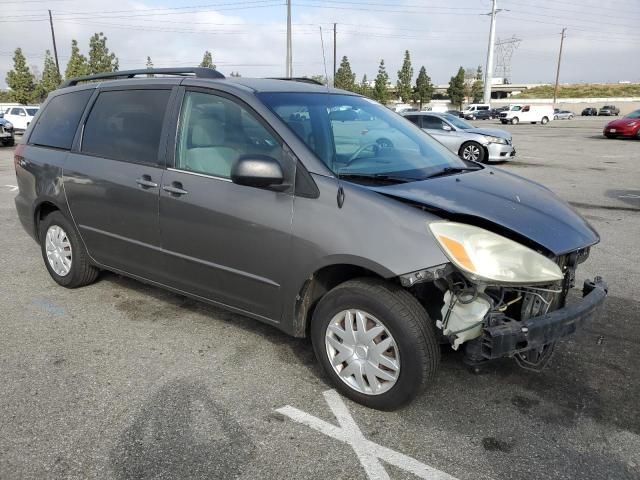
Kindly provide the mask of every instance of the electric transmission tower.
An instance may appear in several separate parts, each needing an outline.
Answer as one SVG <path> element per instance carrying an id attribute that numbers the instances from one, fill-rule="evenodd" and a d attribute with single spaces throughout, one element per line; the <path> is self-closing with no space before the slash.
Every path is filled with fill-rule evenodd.
<path id="1" fill-rule="evenodd" d="M 514 51 L 517 49 L 522 40 L 514 35 L 510 38 L 506 39 L 500 39 L 495 43 L 497 59 L 494 76 L 499 78 L 503 78 L 505 83 L 511 83 L 511 62 Z"/>

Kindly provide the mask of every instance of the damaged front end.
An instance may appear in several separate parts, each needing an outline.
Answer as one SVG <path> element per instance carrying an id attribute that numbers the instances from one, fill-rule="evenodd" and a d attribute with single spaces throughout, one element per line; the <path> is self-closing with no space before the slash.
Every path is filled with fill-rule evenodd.
<path id="1" fill-rule="evenodd" d="M 581 325 L 594 317 L 607 296 L 607 285 L 600 277 L 585 282 L 581 301 L 567 302 L 569 290 L 574 287 L 576 267 L 589 256 L 589 248 L 584 248 L 556 258 L 549 258 L 487 231 L 473 230 L 450 223 L 443 228 L 434 229 L 437 238 L 452 263 L 401 276 L 399 281 L 422 302 L 439 329 L 444 343 L 450 343 L 453 349 L 464 348 L 466 364 L 474 367 L 497 358 L 512 357 L 524 368 L 539 370 L 545 366 L 552 355 L 555 343 L 560 339 L 574 333 Z M 533 282 L 526 284 L 525 278 L 531 278 Z M 525 259 L 518 264 L 519 255 Z M 493 263 L 503 263 L 497 267 Z M 507 277 L 512 274 L 510 282 Z"/>

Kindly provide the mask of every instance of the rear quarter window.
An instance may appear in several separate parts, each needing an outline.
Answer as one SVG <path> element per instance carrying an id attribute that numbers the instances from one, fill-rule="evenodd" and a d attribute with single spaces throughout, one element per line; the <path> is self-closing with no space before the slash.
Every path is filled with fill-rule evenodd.
<path id="1" fill-rule="evenodd" d="M 29 144 L 64 149 L 70 149 L 80 119 L 93 90 L 82 90 L 56 96 L 51 99 L 40 115 L 29 139 Z"/>

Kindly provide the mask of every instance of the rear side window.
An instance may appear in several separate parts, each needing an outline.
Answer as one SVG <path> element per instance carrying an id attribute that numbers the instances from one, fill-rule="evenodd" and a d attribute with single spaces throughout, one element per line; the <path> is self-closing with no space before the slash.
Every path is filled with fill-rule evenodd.
<path id="1" fill-rule="evenodd" d="M 70 149 L 80 119 L 93 90 L 82 90 L 53 97 L 39 117 L 32 133 L 29 139 L 29 143 L 35 145 L 65 149 Z"/>
<path id="2" fill-rule="evenodd" d="M 406 116 L 405 118 L 409 119 L 408 120 L 416 125 L 420 126 L 420 117 L 418 116 L 413 115 L 411 116 Z"/>
<path id="3" fill-rule="evenodd" d="M 127 90 L 125 91 L 109 91 L 101 92 L 92 108 L 84 127 L 81 151 L 88 154 L 127 162 L 157 164 L 162 126 L 171 90 Z"/>

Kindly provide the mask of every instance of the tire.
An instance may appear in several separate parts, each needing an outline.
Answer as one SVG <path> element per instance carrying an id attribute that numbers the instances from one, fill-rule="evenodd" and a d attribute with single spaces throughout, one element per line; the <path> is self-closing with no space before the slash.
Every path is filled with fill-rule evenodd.
<path id="1" fill-rule="evenodd" d="M 541 124 L 544 125 L 548 123 L 549 121 L 548 116 L 547 118 L 546 116 L 541 119 Z"/>
<path id="2" fill-rule="evenodd" d="M 481 144 L 473 141 L 469 141 L 462 144 L 459 151 L 459 157 L 465 160 L 475 161 L 480 163 L 484 162 L 486 155 L 484 148 Z"/>
<path id="3" fill-rule="evenodd" d="M 511 124 L 513 125 L 517 125 L 519 122 L 519 118 L 517 117 L 513 117 L 511 120 Z"/>
<path id="4" fill-rule="evenodd" d="M 354 401 L 371 408 L 382 410 L 395 410 L 415 398 L 425 387 L 433 382 L 440 361 L 440 352 L 433 324 L 422 306 L 413 296 L 399 286 L 377 279 L 363 278 L 348 281 L 336 287 L 323 297 L 314 311 L 311 326 L 311 338 L 315 354 L 331 381 L 341 393 Z M 347 356 L 352 351 L 350 346 L 340 352 L 331 345 L 342 345 L 349 342 L 336 340 L 340 338 L 335 332 L 345 332 L 347 323 L 346 311 L 351 313 L 350 323 L 358 330 L 359 323 L 356 319 L 356 312 L 360 312 L 359 318 L 365 319 L 364 332 L 381 327 L 385 330 L 372 340 L 366 350 L 367 360 L 358 358 L 358 349 L 363 352 L 363 346 L 356 347 L 352 356 L 337 366 L 333 366 L 332 359 L 337 359 L 343 351 Z M 393 345 L 384 352 L 392 351 L 392 356 L 384 355 L 388 361 L 399 361 L 393 382 L 370 374 L 371 370 L 359 374 L 364 390 L 360 389 L 355 375 L 341 376 L 337 370 L 344 371 L 351 365 L 355 365 L 352 369 L 377 365 L 380 372 L 394 372 L 391 368 L 379 369 L 380 363 L 373 363 L 369 358 L 372 347 L 385 341 Z M 378 393 L 372 393 L 378 387 Z"/>
<path id="5" fill-rule="evenodd" d="M 573 115 L 569 115 L 568 119 L 571 120 L 575 117 Z"/>
<path id="6" fill-rule="evenodd" d="M 558 116 L 557 115 L 553 117 L 554 120 L 558 120 Z"/>
<path id="7" fill-rule="evenodd" d="M 42 256 L 46 267 L 53 280 L 60 285 L 67 288 L 76 288 L 93 283 L 97 278 L 99 271 L 96 267 L 92 266 L 83 244 L 70 221 L 60 211 L 55 211 L 46 216 L 39 224 L 39 234 Z M 58 245 L 69 244 L 64 250 L 71 254 L 66 258 L 70 263 L 67 274 L 60 271 L 67 266 L 60 261 L 56 263 L 48 258 L 48 250 L 53 250 L 52 257 L 55 258 L 55 251 L 61 251 L 55 248 L 54 242 Z M 63 235 L 59 235 L 51 241 L 47 236 L 50 231 L 54 237 L 60 228 Z M 53 268 L 57 264 L 58 272 Z"/>
<path id="8" fill-rule="evenodd" d="M 617 138 L 616 137 L 616 135 L 609 134 L 605 134 L 606 138 L 611 139 Z"/>

